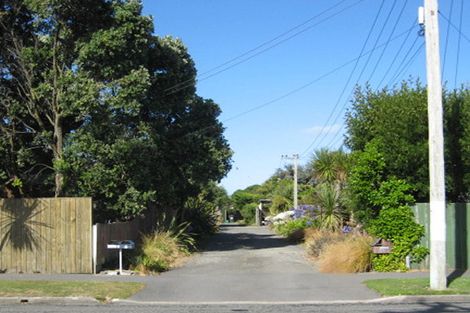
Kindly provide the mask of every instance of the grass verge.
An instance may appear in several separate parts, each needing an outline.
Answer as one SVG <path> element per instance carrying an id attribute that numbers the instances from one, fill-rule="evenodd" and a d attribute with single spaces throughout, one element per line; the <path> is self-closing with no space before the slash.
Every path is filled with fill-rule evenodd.
<path id="1" fill-rule="evenodd" d="M 429 278 L 397 279 L 385 279 L 369 280 L 364 282 L 367 287 L 374 290 L 383 296 L 415 295 L 455 295 L 470 294 L 470 277 L 460 277 L 451 282 L 446 290 L 441 291 L 431 290 L 429 286 Z"/>
<path id="2" fill-rule="evenodd" d="M 144 283 L 126 282 L 103 282 L 81 281 L 18 281 L 0 280 L 0 297 L 80 297 L 92 297 L 100 301 L 107 301 L 111 299 L 125 299 L 139 291 L 144 287 Z"/>

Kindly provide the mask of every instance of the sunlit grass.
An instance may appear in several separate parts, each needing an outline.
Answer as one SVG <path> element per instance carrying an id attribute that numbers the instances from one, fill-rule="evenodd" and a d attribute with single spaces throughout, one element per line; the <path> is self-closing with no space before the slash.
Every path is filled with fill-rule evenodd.
<path id="1" fill-rule="evenodd" d="M 470 277 L 460 277 L 451 282 L 446 290 L 441 291 L 431 290 L 429 284 L 429 278 L 395 279 L 381 279 L 364 281 L 368 288 L 370 288 L 376 291 L 380 294 L 384 296 L 413 295 L 439 295 L 462 294 L 470 294 Z"/>
<path id="2" fill-rule="evenodd" d="M 0 297 L 45 297 L 91 297 L 103 301 L 111 299 L 126 299 L 142 289 L 145 285 L 143 283 L 129 282 L 103 282 L 81 281 L 18 281 L 0 280 Z"/>

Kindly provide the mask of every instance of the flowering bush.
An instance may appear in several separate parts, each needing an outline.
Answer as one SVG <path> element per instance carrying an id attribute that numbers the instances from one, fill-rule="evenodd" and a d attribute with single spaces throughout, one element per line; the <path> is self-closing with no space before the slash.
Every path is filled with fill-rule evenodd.
<path id="1" fill-rule="evenodd" d="M 300 205 L 295 209 L 277 214 L 276 216 L 266 218 L 267 222 L 272 224 L 277 233 L 288 238 L 289 239 L 295 241 L 300 241 L 304 239 L 304 231 L 306 228 L 317 227 L 318 225 L 319 208 L 315 207 L 311 205 Z"/>
<path id="2" fill-rule="evenodd" d="M 294 214 L 293 212 L 292 219 L 297 219 L 307 217 L 305 218 L 315 219 L 319 216 L 319 212 L 320 212 L 319 208 L 311 205 L 300 205 L 295 209 L 293 209 Z"/>

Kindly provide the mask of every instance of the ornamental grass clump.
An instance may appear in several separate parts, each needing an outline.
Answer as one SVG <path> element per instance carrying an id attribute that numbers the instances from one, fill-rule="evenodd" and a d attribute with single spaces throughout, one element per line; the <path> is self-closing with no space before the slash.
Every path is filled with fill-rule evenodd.
<path id="1" fill-rule="evenodd" d="M 308 229 L 305 234 L 305 246 L 307 253 L 310 257 L 317 258 L 322 254 L 322 252 L 327 245 L 334 242 L 340 242 L 345 239 L 345 235 L 338 232 L 334 232 L 326 230 L 316 229 Z"/>
<path id="2" fill-rule="evenodd" d="M 176 237 L 172 236 L 171 232 L 167 231 L 158 231 L 151 234 L 145 235 L 142 236 L 142 242 L 139 255 L 135 259 L 135 270 L 143 273 L 158 272 L 168 271 L 175 263 L 179 259 L 188 255 L 189 251 L 185 246 L 180 243 Z"/>
<path id="3" fill-rule="evenodd" d="M 190 224 L 186 222 L 177 225 L 175 217 L 168 222 L 160 221 L 157 225 L 157 231 L 150 234 L 146 234 L 142 235 L 140 248 L 137 255 L 133 260 L 134 270 L 144 273 L 161 272 L 166 271 L 174 267 L 183 259 L 190 254 L 190 250 L 195 249 L 195 241 L 192 235 L 187 232 Z"/>
<path id="4" fill-rule="evenodd" d="M 329 243 L 324 248 L 318 260 L 318 267 L 320 272 L 331 273 L 350 273 L 365 272 L 371 269 L 371 249 L 370 245 L 372 242 L 372 237 L 361 235 L 345 235 L 343 240 Z"/>

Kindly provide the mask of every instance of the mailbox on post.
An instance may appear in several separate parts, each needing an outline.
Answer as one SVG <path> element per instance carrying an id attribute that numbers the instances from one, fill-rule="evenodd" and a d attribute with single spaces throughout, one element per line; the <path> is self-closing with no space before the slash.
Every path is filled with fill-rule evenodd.
<path id="1" fill-rule="evenodd" d="M 391 242 L 381 238 L 378 238 L 372 245 L 372 253 L 379 254 L 388 254 L 392 252 L 393 245 Z"/>
<path id="2" fill-rule="evenodd" d="M 119 275 L 122 275 L 122 250 L 124 249 L 128 250 L 129 249 L 135 249 L 135 243 L 131 240 L 125 240 L 121 241 L 113 240 L 107 244 L 107 248 L 110 249 L 119 249 Z"/>

